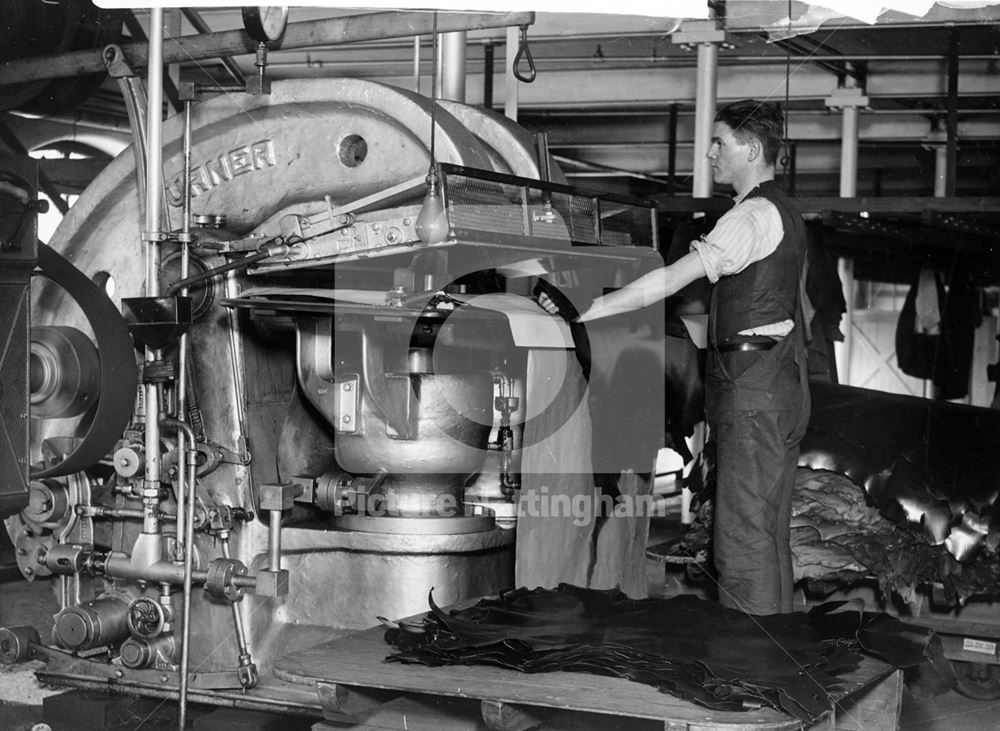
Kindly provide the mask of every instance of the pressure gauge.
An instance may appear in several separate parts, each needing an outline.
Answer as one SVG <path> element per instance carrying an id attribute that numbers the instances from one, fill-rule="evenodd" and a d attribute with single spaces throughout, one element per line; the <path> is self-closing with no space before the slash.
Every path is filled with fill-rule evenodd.
<path id="1" fill-rule="evenodd" d="M 260 43 L 275 43 L 282 37 L 287 23 L 288 11 L 287 6 L 253 6 L 241 8 L 244 27 L 252 39 Z"/>

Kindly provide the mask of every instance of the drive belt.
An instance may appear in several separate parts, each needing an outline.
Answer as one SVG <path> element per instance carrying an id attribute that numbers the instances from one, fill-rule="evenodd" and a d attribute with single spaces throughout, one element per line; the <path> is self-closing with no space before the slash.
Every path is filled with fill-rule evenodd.
<path id="1" fill-rule="evenodd" d="M 110 453 L 132 417 L 138 378 L 134 347 L 126 322 L 117 308 L 104 291 L 65 258 L 47 245 L 38 243 L 38 267 L 41 273 L 66 291 L 80 307 L 93 330 L 100 362 L 100 398 L 90 417 L 88 430 L 75 449 L 55 464 L 44 465 L 30 473 L 32 479 L 69 475 L 90 467 Z"/>

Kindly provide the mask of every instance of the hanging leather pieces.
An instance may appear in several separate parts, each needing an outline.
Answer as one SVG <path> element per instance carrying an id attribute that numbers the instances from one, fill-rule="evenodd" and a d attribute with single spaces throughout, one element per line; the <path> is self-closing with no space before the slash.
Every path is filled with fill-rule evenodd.
<path id="1" fill-rule="evenodd" d="M 568 671 L 629 679 L 716 710 L 748 710 L 767 705 L 811 724 L 831 708 L 843 675 L 856 669 L 864 656 L 874 657 L 902 669 L 923 663 L 932 633 L 883 614 L 865 612 L 844 602 L 827 603 L 806 613 L 753 616 L 692 596 L 632 600 L 618 590 L 592 590 L 564 584 L 555 589 L 514 589 L 465 609 L 444 611 L 429 596 L 430 611 L 419 624 L 393 624 L 386 630 L 385 641 L 395 649 L 386 661 L 428 665 L 489 665 L 529 673 Z"/>

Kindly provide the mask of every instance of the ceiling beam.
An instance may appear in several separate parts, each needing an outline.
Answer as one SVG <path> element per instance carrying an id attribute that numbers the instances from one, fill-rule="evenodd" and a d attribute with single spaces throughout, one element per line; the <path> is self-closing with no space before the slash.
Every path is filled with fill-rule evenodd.
<path id="1" fill-rule="evenodd" d="M 440 33 L 526 25 L 533 23 L 534 14 L 529 12 L 486 13 L 420 12 L 400 12 L 388 11 L 289 24 L 277 49 L 293 49 L 431 34 L 436 29 Z M 47 56 L 39 56 L 7 61 L 0 68 L 0 85 L 101 73 L 106 70 L 103 49 L 91 49 Z M 257 45 L 243 29 L 164 39 L 163 61 L 167 64 L 255 53 Z M 148 43 L 131 43 L 120 46 L 125 57 L 133 68 L 145 67 L 148 62 Z"/>

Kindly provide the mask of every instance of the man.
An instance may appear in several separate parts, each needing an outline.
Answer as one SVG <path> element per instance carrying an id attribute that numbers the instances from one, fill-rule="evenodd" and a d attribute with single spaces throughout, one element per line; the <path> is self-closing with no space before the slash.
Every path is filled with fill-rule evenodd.
<path id="1" fill-rule="evenodd" d="M 714 285 L 710 303 L 706 384 L 706 413 L 718 454 L 713 558 L 719 575 L 719 602 L 755 615 L 792 611 L 793 581 L 789 541 L 791 502 L 799 445 L 810 414 L 800 297 L 805 251 L 804 222 L 773 178 L 784 122 L 777 106 L 748 99 L 727 106 L 716 114 L 713 141 L 707 156 L 716 182 L 733 186 L 736 205 L 678 261 L 645 275 L 624 287 L 598 298 L 577 320 L 583 322 L 654 304 L 704 276 Z M 552 313 L 556 308 L 548 297 L 539 297 L 540 304 Z"/>

